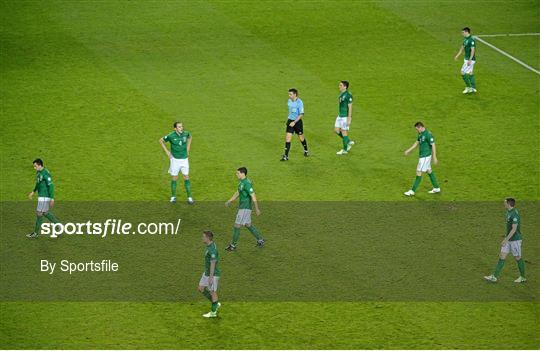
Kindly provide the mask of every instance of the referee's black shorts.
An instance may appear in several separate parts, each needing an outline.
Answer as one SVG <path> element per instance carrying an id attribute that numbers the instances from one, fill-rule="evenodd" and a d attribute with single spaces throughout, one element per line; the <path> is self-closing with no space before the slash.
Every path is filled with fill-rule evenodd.
<path id="1" fill-rule="evenodd" d="M 292 128 L 290 125 L 290 123 L 294 121 L 290 120 L 287 120 L 286 123 L 286 132 L 289 133 L 293 134 L 295 133 L 299 135 L 302 135 L 303 133 L 303 122 L 301 118 Z"/>

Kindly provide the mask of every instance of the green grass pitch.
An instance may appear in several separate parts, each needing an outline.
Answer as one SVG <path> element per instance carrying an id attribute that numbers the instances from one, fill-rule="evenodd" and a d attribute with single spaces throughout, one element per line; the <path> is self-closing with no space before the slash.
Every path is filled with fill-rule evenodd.
<path id="1" fill-rule="evenodd" d="M 1 184 L 2 226 L 1 233 L 0 348 L 231 348 L 235 349 L 376 348 L 475 348 L 540 349 L 538 287 L 540 157 L 539 76 L 478 42 L 477 95 L 463 96 L 458 62 L 452 60 L 461 43 L 460 28 L 470 26 L 475 34 L 540 33 L 539 1 L 276 1 L 246 2 L 218 1 L 86 2 L 2 1 L 0 7 Z M 32 260 L 52 252 L 97 255 L 109 242 L 93 246 L 86 240 L 63 239 L 53 250 L 51 242 L 22 240 L 33 224 L 33 203 L 23 201 L 33 185 L 32 159 L 42 157 L 55 178 L 58 215 L 75 216 L 68 206 L 70 202 L 160 203 L 169 200 L 168 162 L 157 141 L 180 119 L 194 136 L 190 159 L 193 193 L 201 208 L 216 201 L 224 202 L 236 188 L 235 168 L 248 166 L 264 214 L 255 220 L 269 240 L 264 251 L 255 251 L 244 229 L 240 251 L 228 257 L 223 250 L 229 238 L 234 211 L 215 212 L 217 241 L 222 251 L 224 273 L 221 317 L 213 321 L 200 318 L 209 306 L 193 289 L 176 300 L 147 298 L 140 301 L 51 301 L 39 296 L 33 302 L 17 294 L 38 281 L 30 280 Z M 515 196 L 522 211 L 525 257 L 530 281 L 526 286 L 512 286 L 517 270 L 509 256 L 500 285 L 484 285 L 481 278 L 493 268 L 504 223 L 502 198 Z M 200 231 L 187 231 L 163 252 L 155 242 L 156 259 L 171 267 L 160 276 L 148 279 L 165 296 L 173 287 L 195 289 L 201 268 Z M 402 197 L 413 181 L 417 155 L 403 156 L 403 151 L 415 141 L 414 121 L 423 120 L 436 138 L 440 163 L 435 169 L 444 192 L 431 198 L 427 176 L 414 199 Z M 293 140 L 290 162 L 280 164 L 289 87 L 297 87 L 306 107 L 305 132 L 313 156 L 304 160 L 299 142 Z M 338 80 L 347 79 L 355 99 L 351 137 L 358 142 L 348 157 L 338 158 L 339 140 L 333 133 Z M 486 38 L 489 42 L 539 70 L 540 36 Z M 343 219 L 333 215 L 331 203 L 359 208 L 373 203 L 377 221 L 351 213 Z M 293 217 L 285 222 L 288 206 L 307 209 L 303 216 L 314 220 L 296 228 Z M 129 252 L 119 252 L 117 258 L 130 262 L 146 252 L 132 240 Z M 134 275 L 129 270 L 115 282 L 120 287 L 134 287 Z M 436 235 L 414 231 L 415 220 L 433 227 Z M 384 218 L 386 208 L 400 209 Z"/>

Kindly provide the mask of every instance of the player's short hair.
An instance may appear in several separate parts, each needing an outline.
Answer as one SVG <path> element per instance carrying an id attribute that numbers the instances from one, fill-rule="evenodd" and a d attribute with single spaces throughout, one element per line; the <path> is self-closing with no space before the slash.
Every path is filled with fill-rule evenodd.
<path id="1" fill-rule="evenodd" d="M 419 122 L 416 122 L 414 126 L 417 127 L 424 127 L 424 125 L 421 121 L 417 121 Z"/>
<path id="2" fill-rule="evenodd" d="M 472 32 L 471 31 L 469 27 L 465 27 L 461 30 L 468 33 Z"/>
<path id="3" fill-rule="evenodd" d="M 339 81 L 348 89 L 349 87 L 349 82 L 345 80 L 341 80 L 343 81 Z"/>
<path id="4" fill-rule="evenodd" d="M 245 175 L 247 175 L 248 171 L 246 167 L 241 167 L 236 170 L 244 174 Z"/>
<path id="5" fill-rule="evenodd" d="M 204 232 L 203 230 L 203 233 L 208 239 L 213 240 L 214 234 L 213 232 L 209 230 L 205 230 Z"/>
<path id="6" fill-rule="evenodd" d="M 510 197 L 505 199 L 506 203 L 512 207 L 515 207 L 516 200 L 513 198 Z"/>
<path id="7" fill-rule="evenodd" d="M 290 92 L 291 92 L 297 96 L 298 96 L 298 90 L 294 88 L 291 88 L 287 91 Z"/>
<path id="8" fill-rule="evenodd" d="M 43 166 L 43 160 L 39 158 L 35 159 L 33 162 L 33 164 L 36 164 L 40 166 Z"/>
<path id="9" fill-rule="evenodd" d="M 173 128 L 176 128 L 178 124 L 182 124 L 182 122 L 178 121 L 177 121 L 173 123 Z"/>

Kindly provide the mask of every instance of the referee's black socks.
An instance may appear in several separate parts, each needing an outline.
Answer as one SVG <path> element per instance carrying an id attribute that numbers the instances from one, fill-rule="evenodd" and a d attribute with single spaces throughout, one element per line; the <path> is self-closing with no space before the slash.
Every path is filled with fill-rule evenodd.
<path id="1" fill-rule="evenodd" d="M 301 141 L 302 144 L 305 152 L 309 151 L 308 150 L 307 141 L 305 138 L 303 141 Z"/>
<path id="2" fill-rule="evenodd" d="M 285 145 L 285 156 L 287 156 L 288 157 L 291 145 L 291 143 L 290 142 L 286 142 Z"/>

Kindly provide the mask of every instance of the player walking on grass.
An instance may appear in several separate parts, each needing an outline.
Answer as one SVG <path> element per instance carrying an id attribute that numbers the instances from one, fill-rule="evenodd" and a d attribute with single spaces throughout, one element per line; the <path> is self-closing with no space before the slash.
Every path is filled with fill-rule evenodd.
<path id="1" fill-rule="evenodd" d="M 505 263 L 505 260 L 510 251 L 516 260 L 520 275 L 514 282 L 517 283 L 521 283 L 526 282 L 525 273 L 525 264 L 521 256 L 521 248 L 522 240 L 520 224 L 520 215 L 515 206 L 516 201 L 512 198 L 507 198 L 505 201 L 505 208 L 507 209 L 506 216 L 506 235 L 502 241 L 499 259 L 494 271 L 493 274 L 483 277 L 488 281 L 493 282 L 497 282 Z"/>
<path id="2" fill-rule="evenodd" d="M 408 149 L 403 152 L 407 155 L 419 145 L 419 161 L 417 166 L 416 177 L 411 189 L 403 194 L 407 196 L 414 196 L 416 191 L 422 180 L 422 174 L 427 172 L 434 188 L 428 192 L 431 194 L 440 193 L 440 188 L 434 173 L 431 167 L 431 160 L 434 164 L 438 163 L 436 152 L 436 147 L 433 136 L 424 126 L 422 122 L 416 122 L 415 127 L 418 133 L 417 141 Z"/>
<path id="3" fill-rule="evenodd" d="M 259 231 L 252 225 L 251 221 L 252 205 L 254 205 L 257 216 L 259 216 L 261 212 L 259 208 L 254 190 L 251 182 L 247 177 L 247 170 L 244 166 L 237 169 L 236 175 L 240 181 L 238 187 L 238 189 L 225 204 L 226 208 L 229 205 L 239 197 L 239 207 L 233 229 L 232 241 L 225 250 L 230 251 L 235 251 L 236 249 L 240 234 L 240 228 L 245 225 L 257 241 L 257 247 L 264 247 L 265 241 Z"/>
<path id="4" fill-rule="evenodd" d="M 303 134 L 303 124 L 304 108 L 302 100 L 298 96 L 298 92 L 296 88 L 292 88 L 288 90 L 289 99 L 288 100 L 288 118 L 286 122 L 285 152 L 280 161 L 287 161 L 288 159 L 291 143 L 292 136 L 295 132 L 297 134 L 299 139 L 303 146 L 304 154 L 305 157 L 309 156 L 308 148 L 307 143 Z"/>
<path id="5" fill-rule="evenodd" d="M 37 190 L 38 196 L 38 202 L 36 212 L 37 217 L 36 219 L 34 231 L 26 236 L 30 238 L 37 238 L 40 234 L 43 217 L 47 218 L 50 222 L 55 223 L 59 222 L 57 218 L 50 211 L 54 206 L 55 201 L 54 198 L 54 186 L 50 172 L 43 166 L 43 162 L 40 158 L 33 160 L 33 166 L 36 171 L 36 183 L 32 192 L 28 196 L 31 200 Z"/>
<path id="6" fill-rule="evenodd" d="M 462 34 L 464 38 L 463 43 L 459 51 L 454 58 L 456 62 L 460 55 L 464 52 L 464 62 L 462 66 L 461 71 L 462 78 L 466 85 L 465 89 L 462 94 L 477 93 L 476 87 L 476 83 L 474 74 L 473 70 L 476 62 L 476 49 L 475 40 L 471 34 L 470 28 L 466 27 L 462 29 Z"/>
<path id="7" fill-rule="evenodd" d="M 335 132 L 342 140 L 343 145 L 341 150 L 336 153 L 338 155 L 342 155 L 347 154 L 355 143 L 354 141 L 350 140 L 348 135 L 352 118 L 352 108 L 353 98 L 352 94 L 348 91 L 349 85 L 349 81 L 340 81 L 339 85 L 340 94 L 338 98 L 339 103 L 338 110 L 338 115 L 335 122 Z"/>
<path id="8" fill-rule="evenodd" d="M 171 184 L 171 194 L 170 203 L 176 203 L 176 190 L 179 171 L 183 176 L 185 189 L 187 196 L 187 201 L 190 205 L 194 203 L 192 196 L 190 179 L 189 178 L 189 163 L 188 159 L 192 138 L 190 132 L 184 130 L 182 122 L 175 122 L 173 125 L 174 131 L 158 140 L 170 161 L 169 173 L 172 177 Z M 170 152 L 167 148 L 165 142 L 170 142 Z"/>
<path id="9" fill-rule="evenodd" d="M 199 284 L 198 289 L 211 303 L 211 311 L 202 316 L 206 318 L 212 318 L 217 317 L 217 312 L 221 305 L 218 299 L 217 291 L 221 274 L 219 266 L 219 255 L 216 244 L 213 240 L 214 234 L 210 231 L 204 231 L 202 239 L 206 247 L 204 256 L 205 264 L 205 270 L 202 275 Z"/>

